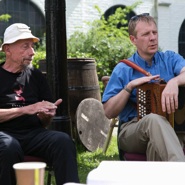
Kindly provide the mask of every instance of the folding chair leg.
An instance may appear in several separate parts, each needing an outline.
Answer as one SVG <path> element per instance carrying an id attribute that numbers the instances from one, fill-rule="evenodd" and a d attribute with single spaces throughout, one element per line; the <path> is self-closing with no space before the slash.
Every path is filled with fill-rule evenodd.
<path id="1" fill-rule="evenodd" d="M 51 185 L 51 176 L 50 172 L 48 172 L 47 183 L 47 185 Z"/>
<path id="2" fill-rule="evenodd" d="M 48 172 L 47 181 L 47 185 L 51 185 L 51 180 L 52 174 L 53 172 L 51 168 L 49 166 Z"/>
<path id="3" fill-rule="evenodd" d="M 107 136 L 103 149 L 103 153 L 106 153 L 107 150 L 110 143 L 110 142 L 112 135 L 113 130 L 118 120 L 116 119 L 118 118 L 113 118 L 110 124 L 110 128 L 108 133 Z"/>

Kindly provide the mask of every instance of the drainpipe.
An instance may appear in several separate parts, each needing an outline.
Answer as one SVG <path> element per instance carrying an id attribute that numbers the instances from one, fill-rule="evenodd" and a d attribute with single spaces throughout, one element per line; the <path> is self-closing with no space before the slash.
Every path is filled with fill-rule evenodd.
<path id="1" fill-rule="evenodd" d="M 67 132 L 71 136 L 71 123 L 69 114 L 68 101 L 68 88 L 67 65 L 67 57 L 66 34 L 66 18 L 65 13 L 66 11 L 65 0 L 45 0 L 45 4 L 46 26 L 46 61 L 47 79 L 49 83 L 54 99 L 62 98 L 63 100 L 62 104 L 58 106 L 57 112 L 52 124 L 52 129 Z"/>
<path id="2" fill-rule="evenodd" d="M 158 27 L 158 0 L 154 0 L 154 18 L 156 22 L 156 23 Z"/>

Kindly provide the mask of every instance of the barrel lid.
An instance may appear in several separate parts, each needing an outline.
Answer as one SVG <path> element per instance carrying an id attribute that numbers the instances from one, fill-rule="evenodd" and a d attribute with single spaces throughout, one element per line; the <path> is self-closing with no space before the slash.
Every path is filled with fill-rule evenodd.
<path id="1" fill-rule="evenodd" d="M 93 98 L 87 98 L 83 100 L 82 100 L 78 106 L 76 113 L 76 121 L 78 134 L 81 141 L 84 146 L 90 151 L 94 151 L 99 148 L 103 148 L 110 126 L 110 120 L 105 116 L 103 106 L 101 102 Z"/>

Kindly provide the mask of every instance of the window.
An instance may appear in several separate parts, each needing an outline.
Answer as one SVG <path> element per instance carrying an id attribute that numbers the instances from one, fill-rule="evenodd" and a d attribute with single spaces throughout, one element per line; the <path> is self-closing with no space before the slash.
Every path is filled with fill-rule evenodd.
<path id="1" fill-rule="evenodd" d="M 0 24 L 0 37 L 2 40 L 4 33 L 5 29 L 10 25 L 14 23 L 23 23 L 28 25 L 31 29 L 33 34 L 38 37 L 41 38 L 45 32 L 45 20 L 44 16 L 40 10 L 39 11 L 38 7 L 28 0 L 0 0 L 0 15 L 4 14 L 8 14 L 11 15 L 11 19 L 7 22 L 1 21 Z"/>
<path id="2" fill-rule="evenodd" d="M 184 20 L 181 26 L 179 34 L 179 43 L 178 41 L 179 45 L 179 54 L 181 54 L 185 59 L 185 20 Z"/>

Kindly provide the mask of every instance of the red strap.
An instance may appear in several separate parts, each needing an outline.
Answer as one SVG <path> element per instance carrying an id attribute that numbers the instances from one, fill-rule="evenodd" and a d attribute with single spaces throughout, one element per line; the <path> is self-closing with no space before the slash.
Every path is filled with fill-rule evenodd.
<path id="1" fill-rule="evenodd" d="M 133 68 L 142 73 L 146 76 L 151 76 L 151 74 L 136 64 L 126 59 L 121 60 L 119 61 L 122 62 Z"/>

